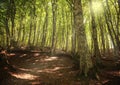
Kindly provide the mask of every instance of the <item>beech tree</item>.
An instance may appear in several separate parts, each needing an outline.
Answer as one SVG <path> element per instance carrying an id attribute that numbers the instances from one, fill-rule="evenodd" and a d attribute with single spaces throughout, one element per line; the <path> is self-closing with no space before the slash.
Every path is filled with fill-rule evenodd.
<path id="1" fill-rule="evenodd" d="M 6 48 L 11 47 L 15 48 L 27 47 L 33 49 L 30 47 L 37 47 L 41 49 L 48 48 L 50 48 L 52 54 L 54 54 L 56 49 L 57 49 L 70 53 L 73 57 L 73 58 L 78 60 L 79 62 L 79 68 L 81 72 L 79 73 L 84 73 L 86 76 L 92 67 L 93 69 L 96 64 L 97 63 L 101 63 L 101 59 L 104 55 L 106 57 L 111 51 L 115 54 L 112 55 L 117 57 L 115 58 L 119 58 L 120 44 L 120 0 L 0 0 L 0 45 L 5 47 Z"/>

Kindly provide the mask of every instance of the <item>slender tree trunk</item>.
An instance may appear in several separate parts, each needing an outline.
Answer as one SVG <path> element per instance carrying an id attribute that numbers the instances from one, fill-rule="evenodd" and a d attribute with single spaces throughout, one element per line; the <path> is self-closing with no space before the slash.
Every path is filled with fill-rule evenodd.
<path id="1" fill-rule="evenodd" d="M 10 32 L 8 24 L 8 20 L 7 17 L 5 23 L 6 29 L 5 27 L 6 33 L 6 41 L 8 47 L 10 45 L 9 41 L 10 37 Z"/>
<path id="2" fill-rule="evenodd" d="M 22 40 L 20 41 L 24 42 L 25 38 L 25 24 L 23 24 L 22 36 Z"/>
<path id="3" fill-rule="evenodd" d="M 69 30 L 70 26 L 69 28 L 69 23 L 67 23 L 67 27 L 66 30 L 67 28 L 66 37 L 66 49 L 64 50 L 68 51 L 68 47 L 69 45 L 68 46 L 69 42 L 68 44 L 69 40 L 68 37 L 69 39 Z M 67 12 L 66 15 L 67 16 L 68 16 Z M 67 20 L 67 19 L 66 18 L 66 20 Z"/>
<path id="4" fill-rule="evenodd" d="M 10 0 L 10 8 L 11 20 L 12 25 L 11 26 L 11 36 L 13 41 L 15 36 L 14 37 L 15 32 L 14 34 L 15 30 L 15 23 L 14 19 L 15 19 L 16 10 L 15 1 L 14 0 Z M 12 45 L 12 42 L 11 43 Z"/>
<path id="5" fill-rule="evenodd" d="M 116 26 L 117 30 L 117 36 L 120 36 L 120 0 L 118 0 L 118 7 L 117 18 L 117 22 Z M 120 47 L 119 50 L 120 52 Z M 120 40 L 120 37 L 119 38 Z"/>
<path id="6" fill-rule="evenodd" d="M 100 58 L 101 56 L 98 44 L 98 40 L 97 37 L 98 39 L 97 34 L 97 29 L 95 20 L 95 16 L 93 11 L 94 9 L 92 7 L 92 0 L 90 0 L 90 7 L 91 19 L 92 31 L 92 35 L 94 47 L 94 55 L 96 64 L 101 64 L 101 59 Z"/>
<path id="7" fill-rule="evenodd" d="M 33 25 L 32 22 L 32 18 L 30 21 L 30 28 L 28 40 L 28 45 L 31 45 L 31 37 Z"/>
<path id="8" fill-rule="evenodd" d="M 56 4 L 57 0 L 52 0 L 52 8 L 53 20 L 53 25 L 52 38 L 52 43 L 51 50 L 51 54 L 53 54 L 55 49 L 55 41 L 56 29 L 56 13 L 57 5 Z"/>
<path id="9" fill-rule="evenodd" d="M 47 30 L 48 24 L 48 6 L 46 6 L 45 9 L 46 13 L 45 20 L 43 26 L 43 33 L 42 40 L 42 44 L 41 42 L 42 47 L 44 47 L 46 43 Z"/>
<path id="10" fill-rule="evenodd" d="M 72 23 L 72 53 L 74 54 L 74 53 L 76 53 L 76 31 L 75 31 L 75 25 L 74 24 L 75 23 L 75 13 L 73 12 L 73 14 L 71 14 L 71 18 L 74 17 L 73 19 L 71 19 L 71 23 Z M 72 15 L 73 15 L 73 16 Z"/>
<path id="11" fill-rule="evenodd" d="M 40 17 L 40 20 L 38 22 L 38 27 L 36 40 L 37 40 L 36 43 L 37 46 L 39 43 L 39 41 L 41 33 L 40 34 L 41 28 L 40 29 L 41 21 L 40 23 L 41 19 Z"/>
<path id="12" fill-rule="evenodd" d="M 22 30 L 23 30 L 23 16 L 21 15 L 20 21 L 19 25 L 20 24 L 18 31 L 17 40 L 18 44 L 20 42 Z"/>
<path id="13" fill-rule="evenodd" d="M 71 10 L 71 17 L 72 31 L 72 38 L 71 36 L 72 40 L 71 38 L 72 45 L 71 48 L 73 56 L 74 56 L 74 55 L 76 52 L 76 46 L 77 48 L 76 43 L 76 39 L 77 41 L 76 36 L 75 23 L 74 25 L 75 21 L 75 17 L 74 6 L 73 5 L 75 0 L 66 0 L 68 3 Z M 82 0 L 80 0 L 80 1 L 81 1 Z"/>
<path id="14" fill-rule="evenodd" d="M 8 7 L 6 12 L 5 25 L 6 37 L 6 43 L 8 47 L 10 44 L 10 30 L 8 22 L 9 23 L 10 16 L 9 9 L 9 5 L 7 5 Z"/>
<path id="15" fill-rule="evenodd" d="M 62 43 L 65 43 L 65 28 L 66 30 L 65 25 L 65 19 L 64 12 L 64 8 L 62 8 L 62 23 L 63 21 L 62 30 Z M 64 45 L 66 44 L 62 44 L 62 49 L 64 49 Z"/>
<path id="16" fill-rule="evenodd" d="M 101 20 L 100 21 L 100 17 L 98 21 L 99 21 L 100 32 L 101 34 L 102 46 L 103 49 L 102 50 L 103 56 L 105 53 L 105 36 L 104 38 L 105 34 L 105 30 Z"/>
<path id="17" fill-rule="evenodd" d="M 36 17 L 36 5 L 35 7 L 36 3 L 35 5 L 36 1 L 37 0 L 34 1 L 33 10 L 33 22 L 34 20 L 33 24 L 34 22 L 33 27 L 34 31 L 33 29 L 34 33 L 33 31 L 33 39 L 32 44 L 35 45 L 35 41 L 36 33 L 36 21 L 37 23 L 36 19 L 37 15 Z"/>
<path id="18" fill-rule="evenodd" d="M 35 41 L 36 35 L 36 18 L 34 21 L 33 29 L 34 27 L 33 39 L 32 44 L 35 45 Z"/>

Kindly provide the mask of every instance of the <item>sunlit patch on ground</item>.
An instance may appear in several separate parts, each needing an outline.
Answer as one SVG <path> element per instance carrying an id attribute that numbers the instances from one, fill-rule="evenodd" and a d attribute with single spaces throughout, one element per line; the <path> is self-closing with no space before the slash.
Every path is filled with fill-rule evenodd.
<path id="1" fill-rule="evenodd" d="M 40 60 L 35 60 L 35 62 L 38 62 Z"/>
<path id="2" fill-rule="evenodd" d="M 56 67 L 52 69 L 49 69 L 39 70 L 36 72 L 40 72 L 53 73 L 55 71 L 62 69 L 62 67 Z"/>
<path id="3" fill-rule="evenodd" d="M 110 74 L 115 76 L 119 76 L 120 78 L 120 71 L 110 71 L 112 72 L 107 72 Z"/>
<path id="4" fill-rule="evenodd" d="M 42 73 L 42 72 L 45 73 L 53 73 L 62 69 L 68 68 L 70 67 L 56 67 L 49 69 L 37 70 L 37 72 Z"/>
<path id="5" fill-rule="evenodd" d="M 42 60 L 43 62 L 46 61 L 53 61 L 58 59 L 58 57 L 53 57 L 55 56 L 51 57 L 48 57 Z"/>
<path id="6" fill-rule="evenodd" d="M 27 48 L 24 46 L 22 46 L 21 49 L 24 50 Z"/>
<path id="7" fill-rule="evenodd" d="M 15 53 L 11 53 L 7 55 L 10 57 L 12 57 L 16 55 Z"/>
<path id="8" fill-rule="evenodd" d="M 17 78 L 21 79 L 34 80 L 38 78 L 39 77 L 31 74 L 23 73 L 21 73 L 17 74 L 9 72 L 11 75 Z"/>
<path id="9" fill-rule="evenodd" d="M 102 81 L 102 84 L 104 84 L 110 81 L 111 80 L 106 80 Z"/>
<path id="10" fill-rule="evenodd" d="M 19 57 L 24 57 L 28 54 L 24 54 Z"/>
<path id="11" fill-rule="evenodd" d="M 39 53 L 35 53 L 34 56 L 35 57 L 39 56 L 41 54 Z"/>
<path id="12" fill-rule="evenodd" d="M 34 69 L 31 69 L 19 68 L 19 70 L 26 71 L 32 71 Z"/>
<path id="13" fill-rule="evenodd" d="M 25 68 L 17 68 L 21 71 L 30 72 L 37 72 L 38 68 L 29 69 Z"/>

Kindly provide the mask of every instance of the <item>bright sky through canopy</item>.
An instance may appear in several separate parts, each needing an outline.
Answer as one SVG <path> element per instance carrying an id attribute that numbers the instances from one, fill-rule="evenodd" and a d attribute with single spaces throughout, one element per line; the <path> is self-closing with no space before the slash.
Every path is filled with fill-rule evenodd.
<path id="1" fill-rule="evenodd" d="M 92 5 L 94 13 L 101 13 L 103 9 L 102 7 L 102 3 L 99 1 L 94 1 L 96 2 L 92 2 Z"/>

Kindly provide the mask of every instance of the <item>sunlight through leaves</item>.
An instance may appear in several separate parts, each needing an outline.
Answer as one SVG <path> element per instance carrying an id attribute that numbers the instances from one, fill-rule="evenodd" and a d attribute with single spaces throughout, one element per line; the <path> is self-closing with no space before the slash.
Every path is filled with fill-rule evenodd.
<path id="1" fill-rule="evenodd" d="M 92 6 L 94 10 L 93 11 L 98 14 L 102 12 L 103 11 L 103 7 L 101 2 L 99 1 L 94 1 L 96 2 L 92 2 Z"/>

